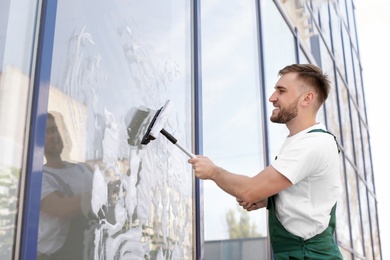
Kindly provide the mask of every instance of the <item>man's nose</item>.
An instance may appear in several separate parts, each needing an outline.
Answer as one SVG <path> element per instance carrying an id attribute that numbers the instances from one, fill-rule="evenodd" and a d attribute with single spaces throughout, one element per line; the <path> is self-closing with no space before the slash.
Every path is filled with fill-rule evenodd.
<path id="1" fill-rule="evenodd" d="M 277 99 L 275 95 L 275 91 L 274 94 L 273 92 L 269 98 L 269 102 L 275 102 Z"/>

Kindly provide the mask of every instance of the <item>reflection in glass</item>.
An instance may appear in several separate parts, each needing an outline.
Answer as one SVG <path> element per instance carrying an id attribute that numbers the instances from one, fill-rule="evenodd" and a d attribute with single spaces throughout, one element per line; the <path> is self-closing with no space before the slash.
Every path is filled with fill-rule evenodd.
<path id="1" fill-rule="evenodd" d="M 63 158 L 75 164 L 82 163 L 92 168 L 91 212 L 95 225 L 88 229 L 88 238 L 93 238 L 92 244 L 85 243 L 82 250 L 86 255 L 98 259 L 191 259 L 193 254 L 193 179 L 187 156 L 164 138 L 158 138 L 146 146 L 140 144 L 145 129 L 156 111 L 169 99 L 175 104 L 164 126 L 188 148 L 191 143 L 191 105 L 190 26 L 189 3 L 145 1 L 141 2 L 117 1 L 113 2 L 85 0 L 81 1 L 58 1 L 54 45 L 51 84 L 48 107 L 48 111 L 60 111 L 68 130 L 62 138 L 71 140 L 71 147 L 66 150 L 64 145 Z M 70 228 L 68 234 L 77 235 Z M 84 179 L 83 184 L 87 186 L 88 180 Z"/>
<path id="2" fill-rule="evenodd" d="M 91 259 L 93 255 L 92 245 L 94 241 L 94 233 L 93 231 L 97 224 L 97 218 L 94 217 L 91 210 L 92 170 L 85 164 L 69 162 L 62 158 L 67 157 L 72 145 L 66 125 L 61 114 L 52 112 L 47 117 L 45 147 L 44 150 L 45 160 L 43 171 L 41 195 L 40 220 L 38 236 L 38 259 L 48 259 L 46 257 L 50 257 L 49 259 Z"/>

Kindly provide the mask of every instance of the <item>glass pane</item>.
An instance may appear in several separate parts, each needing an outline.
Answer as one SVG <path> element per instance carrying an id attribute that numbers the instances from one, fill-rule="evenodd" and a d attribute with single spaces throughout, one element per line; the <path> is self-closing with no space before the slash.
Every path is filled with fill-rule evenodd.
<path id="1" fill-rule="evenodd" d="M 329 20 L 329 5 L 327 1 L 325 2 L 321 2 L 315 1 L 313 2 L 317 3 L 319 15 L 320 25 L 321 31 L 324 37 L 327 46 L 331 46 L 331 34 Z"/>
<path id="2" fill-rule="evenodd" d="M 305 64 L 309 63 L 309 61 L 303 49 L 302 48 L 301 46 L 299 49 L 299 63 L 301 64 Z"/>
<path id="3" fill-rule="evenodd" d="M 349 95 L 345 85 L 338 74 L 337 77 L 338 83 L 338 87 L 339 103 L 342 126 L 341 126 L 343 138 L 343 145 L 345 149 L 344 151 L 346 155 L 349 159 L 350 161 L 354 161 L 352 133 L 350 113 L 349 99 Z"/>
<path id="4" fill-rule="evenodd" d="M 274 87 L 278 77 L 278 71 L 287 65 L 296 63 L 295 44 L 293 35 L 282 16 L 276 7 L 275 4 L 269 1 L 261 1 L 263 23 L 262 27 L 263 33 L 263 44 L 264 48 L 263 53 L 266 66 L 264 67 L 265 75 L 266 100 L 268 101 L 268 99 L 274 91 Z M 268 123 L 269 153 L 270 157 L 272 160 L 279 150 L 285 138 L 288 134 L 288 130 L 284 124 L 280 124 Z M 269 117 L 272 113 L 273 107 L 271 102 L 267 102 L 267 111 L 265 120 L 269 121 Z"/>
<path id="5" fill-rule="evenodd" d="M 368 130 L 366 126 L 362 124 L 362 144 L 364 153 L 365 171 L 365 180 L 367 183 L 368 188 L 373 192 L 374 192 L 374 184 L 373 165 L 371 159 L 371 148 L 369 144 Z"/>
<path id="6" fill-rule="evenodd" d="M 259 79 L 258 46 L 256 20 L 256 1 L 247 1 L 231 0 L 227 1 L 204 1 L 201 6 L 202 20 L 202 54 L 203 114 L 203 152 L 217 164 L 230 171 L 250 175 L 256 175 L 264 166 L 262 136 L 260 87 Z M 237 255 L 241 255 L 245 251 L 235 251 L 237 243 L 231 243 L 231 239 L 241 239 L 245 245 L 250 237 L 267 237 L 266 214 L 265 209 L 250 213 L 240 210 L 235 199 L 221 190 L 212 182 L 207 181 L 204 184 L 205 252 L 205 259 L 228 259 L 221 255 L 222 251 L 214 252 L 211 240 L 218 240 Z M 247 226 L 251 231 L 234 233 L 233 221 L 228 223 L 227 219 L 230 215 L 237 222 L 244 218 L 248 219 Z M 258 247 L 266 245 L 266 239 L 260 239 L 255 242 Z M 262 251 L 259 257 L 263 258 L 267 256 L 267 251 Z M 219 254 L 222 258 L 213 258 Z"/>
<path id="7" fill-rule="evenodd" d="M 348 195 L 346 191 L 346 185 L 345 170 L 343 164 L 344 163 L 340 163 L 340 175 L 342 183 L 342 189 L 340 189 L 340 193 L 341 193 L 339 197 L 340 198 L 337 204 L 337 212 L 336 210 L 337 218 L 336 229 L 338 242 L 345 246 L 350 247 L 350 235 L 349 218 L 348 201 L 349 203 L 348 196 Z M 339 157 L 342 158 L 342 156 Z"/>
<path id="8" fill-rule="evenodd" d="M 340 18 L 342 18 L 344 23 L 347 23 L 348 21 L 347 16 L 346 5 L 346 1 L 338 1 L 339 13 Z"/>
<path id="9" fill-rule="evenodd" d="M 356 104 L 356 94 L 355 81 L 353 64 L 352 55 L 352 50 L 351 43 L 348 32 L 347 31 L 344 26 L 342 26 L 343 30 L 342 29 L 343 37 L 343 42 L 345 59 L 346 75 L 346 80 L 348 87 L 350 99 L 351 97 Z"/>
<path id="10" fill-rule="evenodd" d="M 25 139 L 25 132 L 28 128 L 27 121 L 27 117 L 29 105 L 28 103 L 30 90 L 30 75 L 33 51 L 33 43 L 37 1 L 28 1 L 24 2 L 9 0 L 2 0 L 0 3 L 0 126 L 0 228 L 0 259 L 11 259 L 14 247 L 15 237 L 19 189 L 22 170 Z"/>
<path id="11" fill-rule="evenodd" d="M 338 104 L 336 86 L 336 78 L 335 80 L 333 61 L 330 54 L 323 41 L 320 41 L 320 49 L 322 65 L 322 70 L 327 74 L 329 79 L 331 83 L 331 87 L 329 95 L 327 101 L 325 102 L 326 112 L 327 126 L 328 130 L 334 134 L 339 142 L 340 144 L 340 128 L 338 110 Z"/>
<path id="12" fill-rule="evenodd" d="M 350 260 L 354 259 L 351 252 L 348 250 L 346 250 L 342 248 L 340 248 L 340 250 L 343 256 L 343 260 Z"/>
<path id="13" fill-rule="evenodd" d="M 346 3 L 348 10 L 349 28 L 349 29 L 351 36 L 352 45 L 353 45 L 356 50 L 357 48 L 357 38 L 356 31 L 355 18 L 355 14 L 354 9 L 355 9 L 354 5 L 353 0 L 347 0 Z"/>
<path id="14" fill-rule="evenodd" d="M 361 205 L 362 218 L 363 230 L 363 235 L 366 259 L 373 259 L 372 250 L 371 230 L 370 226 L 371 220 L 370 222 L 369 209 L 369 202 L 368 198 L 369 194 L 367 187 L 363 181 L 359 180 L 360 197 Z"/>
<path id="15" fill-rule="evenodd" d="M 307 49 L 311 50 L 311 39 L 314 34 L 313 29 L 314 24 L 312 19 L 313 19 L 311 14 L 310 7 L 307 3 L 309 1 L 282 1 L 283 9 L 287 11 L 287 15 L 297 29 L 300 39 Z"/>
<path id="16" fill-rule="evenodd" d="M 369 198 L 370 202 L 370 207 L 371 223 L 373 242 L 373 259 L 381 259 L 381 250 L 379 242 L 380 236 L 379 228 L 378 224 L 378 220 L 377 203 L 376 199 L 370 194 Z"/>
<path id="17" fill-rule="evenodd" d="M 360 255 L 363 255 L 362 226 L 361 218 L 360 213 L 360 206 L 358 186 L 358 180 L 357 175 L 351 164 L 348 162 L 346 163 L 347 175 L 347 182 L 349 198 L 349 201 L 353 201 L 357 203 L 349 203 L 350 209 L 351 229 L 352 233 L 353 245 L 354 251 Z"/>
<path id="18" fill-rule="evenodd" d="M 358 170 L 359 168 L 359 173 L 364 179 L 364 170 L 363 151 L 362 144 L 361 127 L 362 123 L 360 120 L 358 112 L 355 106 L 353 104 L 351 107 L 351 113 L 353 128 L 352 126 L 353 135 L 353 139 L 355 150 L 356 166 Z"/>
<path id="19" fill-rule="evenodd" d="M 336 65 L 339 69 L 342 76 L 343 77 L 345 77 L 345 71 L 343 55 L 343 49 L 340 29 L 341 31 L 341 21 L 336 10 L 336 3 L 332 3 L 334 4 L 330 4 L 330 10 L 331 28 L 332 32 L 333 48 L 334 60 L 335 58 Z"/>
<path id="20" fill-rule="evenodd" d="M 44 169 L 43 173 L 38 245 L 39 254 L 53 255 L 67 259 L 175 259 L 191 259 L 194 251 L 193 186 L 194 180 L 191 167 L 187 162 L 188 156 L 158 133 L 162 127 L 176 137 L 182 146 L 191 150 L 192 129 L 191 114 L 191 83 L 190 6 L 188 2 L 166 1 L 136 1 L 70 0 L 58 2 L 48 111 L 54 116 L 54 120 L 49 116 L 47 122 Z M 166 100 L 171 100 L 156 122 L 155 140 L 146 145 L 140 143 L 157 110 L 166 104 Z"/>
<path id="21" fill-rule="evenodd" d="M 356 98 L 359 109 L 360 115 L 361 113 L 361 118 L 363 118 L 364 122 L 366 122 L 365 105 L 365 99 L 363 87 L 362 83 L 360 62 L 356 53 L 357 52 L 353 52 L 354 66 L 355 74 L 355 78 L 356 90 L 357 98 Z"/>

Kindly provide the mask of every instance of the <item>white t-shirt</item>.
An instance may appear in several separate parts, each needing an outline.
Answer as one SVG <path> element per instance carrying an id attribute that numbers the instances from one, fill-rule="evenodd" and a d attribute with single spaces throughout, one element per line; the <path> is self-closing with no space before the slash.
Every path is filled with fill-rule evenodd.
<path id="1" fill-rule="evenodd" d="M 41 200 L 53 192 L 57 191 L 64 192 L 64 187 L 56 180 L 57 179 L 44 171 L 48 171 L 54 174 L 63 180 L 64 182 L 69 184 L 74 195 L 86 192 L 91 192 L 92 188 L 92 178 L 93 176 L 91 172 L 85 165 L 66 163 L 66 167 L 60 169 L 52 168 L 45 166 L 43 168 Z M 41 254 L 46 254 L 50 255 L 60 249 L 63 245 L 67 237 L 70 223 L 70 220 L 50 215 L 41 211 L 40 214 L 40 218 L 38 236 L 38 252 Z"/>
<path id="2" fill-rule="evenodd" d="M 286 139 L 272 165 L 275 169 L 286 177 L 292 182 L 293 186 L 287 189 L 282 191 L 275 196 L 276 215 L 281 223 L 289 232 L 306 240 L 324 231 L 328 226 L 330 219 L 331 208 L 337 203 L 341 183 L 338 149 L 333 136 L 329 134 L 321 132 L 317 132 L 307 133 L 313 129 L 321 129 L 326 130 L 325 126 L 321 124 L 317 124 Z"/>

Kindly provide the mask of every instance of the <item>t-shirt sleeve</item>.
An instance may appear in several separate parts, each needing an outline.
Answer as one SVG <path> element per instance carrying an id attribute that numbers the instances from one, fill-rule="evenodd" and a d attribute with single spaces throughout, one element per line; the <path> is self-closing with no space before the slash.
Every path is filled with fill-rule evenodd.
<path id="1" fill-rule="evenodd" d="M 321 169 L 325 160 L 327 147 L 326 141 L 322 138 L 316 137 L 313 135 L 308 135 L 308 136 L 296 141 L 291 143 L 285 147 L 283 151 L 278 155 L 276 160 L 272 162 L 272 166 L 279 172 L 291 181 L 292 184 L 296 184 L 301 180 L 309 176 L 309 174 L 315 174 L 317 169 Z"/>

